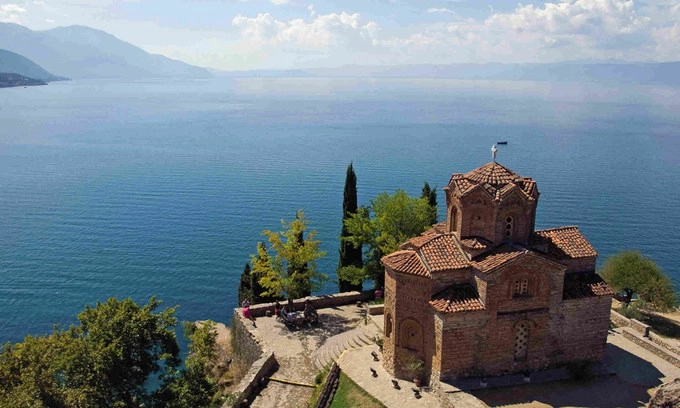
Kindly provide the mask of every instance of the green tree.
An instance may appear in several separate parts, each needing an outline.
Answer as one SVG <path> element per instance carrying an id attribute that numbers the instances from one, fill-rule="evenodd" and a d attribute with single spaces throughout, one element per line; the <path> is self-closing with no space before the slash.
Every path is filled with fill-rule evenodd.
<path id="1" fill-rule="evenodd" d="M 279 297 L 284 296 L 290 300 L 303 296 L 309 289 L 314 290 L 319 288 L 327 276 L 316 271 L 316 261 L 327 254 L 319 249 L 320 241 L 315 239 L 317 231 L 310 231 L 306 239 L 300 240 L 300 236 L 307 228 L 304 214 L 301 210 L 297 212 L 295 220 L 289 223 L 282 219 L 283 230 L 279 232 L 273 232 L 269 230 L 263 231 L 263 235 L 267 236 L 271 248 L 276 255 L 267 258 L 266 262 L 256 256 L 252 256 L 253 272 L 258 278 L 259 283 L 264 289 L 263 296 Z"/>
<path id="2" fill-rule="evenodd" d="M 625 303 L 626 308 L 635 294 L 646 303 L 659 310 L 666 310 L 677 307 L 677 297 L 670 280 L 655 262 L 636 251 L 625 251 L 608 258 L 599 273 L 615 290 L 625 293 L 626 299 Z"/>
<path id="3" fill-rule="evenodd" d="M 184 323 L 184 333 L 189 341 L 189 354 L 186 360 L 184 369 L 166 378 L 163 385 L 157 394 L 155 400 L 155 405 L 170 408 L 198 408 L 215 406 L 219 399 L 217 382 L 212 373 L 217 361 L 216 342 L 217 334 L 214 321 L 207 321 L 197 325 L 190 322 Z"/>
<path id="4" fill-rule="evenodd" d="M 238 290 L 238 304 L 240 305 L 244 299 L 248 299 L 254 303 L 258 303 L 256 299 L 255 293 L 253 289 L 253 277 L 249 263 L 246 263 L 243 271 L 241 275 Z"/>
<path id="5" fill-rule="evenodd" d="M 420 234 L 431 226 L 430 222 L 432 218 L 431 207 L 427 199 L 422 197 L 418 198 L 410 197 L 402 190 L 397 190 L 395 194 L 381 193 L 372 201 L 370 207 L 363 207 L 344 222 L 350 235 L 344 239 L 355 245 L 367 245 L 369 249 L 363 268 L 364 278 L 373 279 L 377 287 L 382 287 L 384 283 L 384 272 L 380 262 L 381 257 L 399 249 L 399 245 L 411 238 Z M 348 280 L 357 270 L 349 268 L 344 268 L 339 273 Z"/>
<path id="6" fill-rule="evenodd" d="M 344 222 L 357 212 L 358 207 L 357 194 L 357 178 L 353 168 L 353 164 L 351 162 L 347 169 L 343 197 L 343 223 L 340 236 L 339 263 L 338 270 L 349 267 L 355 268 L 338 273 L 339 292 L 358 291 L 362 291 L 362 279 L 355 276 L 351 276 L 352 270 L 356 276 L 358 271 L 363 267 L 362 250 L 362 244 L 356 246 L 345 239 L 350 235 Z M 339 277 L 345 275 L 345 280 Z"/>
<path id="7" fill-rule="evenodd" d="M 422 189 L 421 197 L 426 199 L 431 208 L 431 216 L 430 225 L 433 225 L 437 223 L 437 196 L 436 187 L 432 190 L 428 182 L 424 182 L 424 185 Z"/>
<path id="8" fill-rule="evenodd" d="M 262 274 L 257 272 L 268 271 L 273 268 L 271 259 L 268 252 L 266 244 L 263 242 L 258 242 L 257 247 L 257 254 L 251 257 L 251 260 L 253 267 L 250 271 L 252 294 L 251 303 L 267 303 L 284 299 L 279 295 L 272 295 L 268 290 L 264 288 L 260 282 L 262 278 Z"/>
<path id="9" fill-rule="evenodd" d="M 40 337 L 27 336 L 23 343 L 4 346 L 0 352 L 0 407 L 17 406 L 44 406 L 65 407 L 76 406 L 99 407 L 136 407 L 147 405 L 151 400 L 146 384 L 153 374 L 166 375 L 179 365 L 179 349 L 174 332 L 175 318 L 175 307 L 157 311 L 161 302 L 152 297 L 147 305 L 140 306 L 129 299 L 121 300 L 113 298 L 104 303 L 99 303 L 93 308 L 88 307 L 78 315 L 79 325 L 72 326 L 67 330 L 56 329 L 52 334 Z"/>

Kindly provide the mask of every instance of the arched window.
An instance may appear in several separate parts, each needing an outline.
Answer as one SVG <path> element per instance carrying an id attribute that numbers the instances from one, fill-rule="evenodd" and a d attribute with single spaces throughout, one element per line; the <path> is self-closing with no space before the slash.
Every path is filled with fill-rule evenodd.
<path id="1" fill-rule="evenodd" d="M 457 216 L 458 212 L 456 207 L 452 206 L 450 214 L 450 232 L 452 232 L 456 231 L 457 227 Z"/>
<path id="2" fill-rule="evenodd" d="M 385 314 L 385 333 L 386 337 L 390 338 L 391 337 L 392 327 L 392 318 L 390 313 L 389 312 Z"/>
<path id="3" fill-rule="evenodd" d="M 513 289 L 513 297 L 525 297 L 530 296 L 529 289 L 529 278 L 520 278 L 514 280 Z"/>
<path id="4" fill-rule="evenodd" d="M 529 322 L 523 321 L 518 323 L 515 327 L 515 329 L 514 360 L 522 360 L 526 358 L 528 350 L 529 336 L 530 327 L 529 326 Z"/>
<path id="5" fill-rule="evenodd" d="M 400 345 L 405 348 L 416 351 L 421 351 L 423 347 L 423 340 L 422 327 L 418 322 L 414 320 L 408 319 L 401 324 L 401 328 L 400 333 L 401 334 Z"/>

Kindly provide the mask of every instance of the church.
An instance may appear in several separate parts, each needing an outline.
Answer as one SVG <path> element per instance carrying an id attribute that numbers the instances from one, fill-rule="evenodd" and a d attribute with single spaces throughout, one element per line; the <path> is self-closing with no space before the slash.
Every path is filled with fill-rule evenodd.
<path id="1" fill-rule="evenodd" d="M 578 361 L 598 361 L 603 357 L 610 321 L 610 309 L 613 292 L 595 271 L 597 253 L 576 226 L 535 230 L 535 218 L 539 195 L 537 183 L 532 178 L 520 176 L 497 162 L 492 162 L 464 174 L 453 174 L 444 190 L 446 197 L 446 221 L 401 245 L 399 250 L 381 258 L 385 268 L 383 362 L 387 371 L 400 378 L 410 378 L 409 367 L 414 360 L 424 362 L 425 378 L 432 383 L 466 377 L 483 377 L 544 369 Z"/>

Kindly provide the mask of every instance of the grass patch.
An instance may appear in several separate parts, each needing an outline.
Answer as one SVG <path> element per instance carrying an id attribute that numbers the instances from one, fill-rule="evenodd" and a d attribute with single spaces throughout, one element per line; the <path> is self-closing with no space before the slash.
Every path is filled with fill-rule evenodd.
<path id="1" fill-rule="evenodd" d="M 339 385 L 331 405 L 331 408 L 354 408 L 358 407 L 367 408 L 385 408 L 385 406 L 366 392 L 343 373 L 341 371 Z"/>
<path id="2" fill-rule="evenodd" d="M 371 305 L 380 305 L 384 304 L 384 298 L 380 298 L 382 299 L 374 299 L 369 301 L 368 304 Z"/>
<path id="3" fill-rule="evenodd" d="M 330 365 L 328 365 L 315 376 L 315 383 L 316 387 L 313 392 L 308 405 L 310 407 L 315 407 L 326 379 L 329 373 L 330 369 Z"/>

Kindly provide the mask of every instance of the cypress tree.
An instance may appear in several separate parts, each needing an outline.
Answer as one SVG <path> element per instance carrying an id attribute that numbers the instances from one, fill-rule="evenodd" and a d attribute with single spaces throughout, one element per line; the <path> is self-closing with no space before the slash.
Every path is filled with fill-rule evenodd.
<path id="1" fill-rule="evenodd" d="M 244 299 L 249 299 L 251 303 L 256 303 L 254 298 L 254 294 L 252 286 L 253 281 L 253 277 L 251 273 L 251 269 L 249 263 L 246 263 L 243 271 L 241 275 L 238 290 L 238 302 L 240 306 Z"/>
<path id="2" fill-rule="evenodd" d="M 339 268 L 349 266 L 355 266 L 361 268 L 363 265 L 361 246 L 356 247 L 350 242 L 341 239 L 350 235 L 345 225 L 345 221 L 357 212 L 358 205 L 356 184 L 357 178 L 353 168 L 353 164 L 351 162 L 347 169 L 344 189 L 342 226 L 339 255 Z M 347 281 L 339 280 L 339 288 L 340 292 L 344 292 L 357 290 L 362 291 L 362 284 L 355 285 Z"/>
<path id="3" fill-rule="evenodd" d="M 429 183 L 425 182 L 422 191 L 421 198 L 425 198 L 432 209 L 431 220 L 430 224 L 433 225 L 437 223 L 437 196 L 436 187 L 432 190 Z"/>

